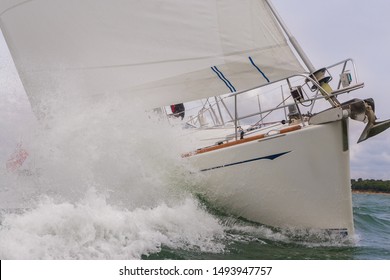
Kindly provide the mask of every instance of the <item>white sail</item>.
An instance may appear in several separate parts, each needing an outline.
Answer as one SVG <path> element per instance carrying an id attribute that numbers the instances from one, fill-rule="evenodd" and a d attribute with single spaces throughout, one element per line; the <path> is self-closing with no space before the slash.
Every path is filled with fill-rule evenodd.
<path id="1" fill-rule="evenodd" d="M 96 101 L 100 98 L 123 98 L 125 102 L 142 101 L 150 108 L 247 89 L 280 79 L 303 70 L 290 48 L 283 33 L 264 0 L 123 0 L 0 0 L 0 25 L 33 108 L 38 113 L 44 110 L 49 102 L 66 105 Z"/>

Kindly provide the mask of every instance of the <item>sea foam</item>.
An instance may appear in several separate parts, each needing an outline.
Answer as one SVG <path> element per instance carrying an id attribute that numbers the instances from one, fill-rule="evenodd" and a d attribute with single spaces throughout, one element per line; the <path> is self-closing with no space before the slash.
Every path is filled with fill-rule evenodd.
<path id="1" fill-rule="evenodd" d="M 23 146 L 30 156 L 16 172 L 3 171 L 1 192 L 8 201 L 0 201 L 2 208 L 25 209 L 22 213 L 3 213 L 0 229 L 0 258 L 5 259 L 137 259 L 158 251 L 165 247 L 212 252 L 222 252 L 224 247 L 218 240 L 223 234 L 223 227 L 215 217 L 205 211 L 191 193 L 191 187 L 201 181 L 201 177 L 193 172 L 180 155 L 191 147 L 192 142 L 181 137 L 182 129 L 174 126 L 153 112 L 108 100 L 110 102 L 95 102 L 82 109 L 76 107 L 48 115 L 38 123 L 33 133 L 24 139 Z"/>

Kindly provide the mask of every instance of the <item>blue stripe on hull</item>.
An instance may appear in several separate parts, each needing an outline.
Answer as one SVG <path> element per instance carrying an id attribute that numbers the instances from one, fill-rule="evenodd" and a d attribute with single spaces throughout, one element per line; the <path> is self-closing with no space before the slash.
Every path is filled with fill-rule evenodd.
<path id="1" fill-rule="evenodd" d="M 231 163 L 219 166 L 199 170 L 203 172 L 226 167 L 237 165 L 251 162 L 255 161 L 268 159 L 269 160 L 273 160 L 291 152 L 290 150 L 289 152 L 285 152 L 267 156 L 263 157 L 256 158 L 238 162 Z"/>

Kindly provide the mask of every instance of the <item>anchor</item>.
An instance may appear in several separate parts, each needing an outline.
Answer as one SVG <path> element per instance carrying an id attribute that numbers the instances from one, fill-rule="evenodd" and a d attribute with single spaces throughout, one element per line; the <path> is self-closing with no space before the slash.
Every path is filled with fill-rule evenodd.
<path id="1" fill-rule="evenodd" d="M 359 143 L 368 139 L 384 131 L 390 127 L 390 120 L 381 121 L 377 122 L 376 120 L 374 100 L 370 98 L 371 99 L 368 99 L 364 100 L 366 107 L 365 115 L 366 114 L 368 121 L 368 122 L 359 139 L 358 142 Z"/>
<path id="2" fill-rule="evenodd" d="M 377 121 L 377 118 L 375 114 L 375 104 L 373 98 L 363 100 L 359 99 L 353 99 L 341 104 L 341 108 L 348 110 L 350 113 L 350 118 L 359 121 L 363 122 L 367 124 L 359 138 L 357 144 L 364 141 L 384 131 L 390 127 L 390 120 L 381 121 Z"/>
<path id="3" fill-rule="evenodd" d="M 369 98 L 364 100 L 358 99 L 353 99 L 341 104 L 334 95 L 334 92 L 328 83 L 333 79 L 328 73 L 326 68 L 323 68 L 316 71 L 310 75 L 311 80 L 317 81 L 312 85 L 311 90 L 314 91 L 319 90 L 324 97 L 331 103 L 334 108 L 341 108 L 347 111 L 350 118 L 359 121 L 363 122 L 367 124 L 359 138 L 357 143 L 362 142 L 384 131 L 390 127 L 390 120 L 381 121 L 377 121 L 377 118 L 375 114 L 375 104 L 373 99 Z M 307 82 L 310 81 L 308 78 Z"/>

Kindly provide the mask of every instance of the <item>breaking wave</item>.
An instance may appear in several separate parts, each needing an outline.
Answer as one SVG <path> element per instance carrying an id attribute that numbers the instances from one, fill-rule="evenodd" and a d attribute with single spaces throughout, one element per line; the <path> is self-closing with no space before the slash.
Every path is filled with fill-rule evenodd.
<path id="1" fill-rule="evenodd" d="M 136 108 L 125 110 L 124 105 L 111 102 L 109 106 L 96 103 L 81 111 L 76 108 L 74 112 L 60 113 L 49 117 L 37 125 L 35 132 L 24 140 L 22 148 L 28 151 L 29 156 L 23 164 L 12 172 L 3 168 L 0 188 L 2 216 L 0 230 L 0 258 L 5 259 L 137 259 L 159 251 L 162 246 L 202 251 L 221 252 L 224 246 L 217 240 L 223 235 L 223 227 L 214 216 L 206 212 L 189 190 L 199 180 L 179 155 L 191 147 L 191 141 L 180 142 L 178 137 L 182 130 L 168 123 L 153 112 L 146 113 Z"/>

